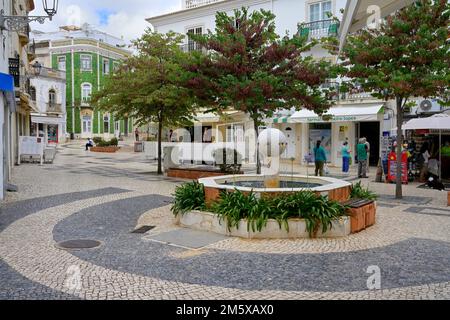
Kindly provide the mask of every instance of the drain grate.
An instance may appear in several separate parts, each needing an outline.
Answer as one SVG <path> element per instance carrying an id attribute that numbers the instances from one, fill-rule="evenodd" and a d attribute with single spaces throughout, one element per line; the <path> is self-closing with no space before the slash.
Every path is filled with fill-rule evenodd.
<path id="1" fill-rule="evenodd" d="M 155 228 L 157 226 L 143 226 L 139 228 L 132 231 L 131 233 L 143 234 Z"/>
<path id="2" fill-rule="evenodd" d="M 59 248 L 66 249 L 86 249 L 93 248 L 97 247 L 101 245 L 101 242 L 96 240 L 82 239 L 78 239 L 76 240 L 69 240 L 60 242 L 57 244 Z"/>

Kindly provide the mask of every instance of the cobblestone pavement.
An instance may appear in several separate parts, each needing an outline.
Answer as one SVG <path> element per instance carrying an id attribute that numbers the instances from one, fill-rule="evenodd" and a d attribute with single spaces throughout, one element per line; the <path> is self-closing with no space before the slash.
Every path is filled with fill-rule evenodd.
<path id="1" fill-rule="evenodd" d="M 154 240 L 152 236 L 176 230 L 170 210 L 171 195 L 179 181 L 156 176 L 154 172 L 155 164 L 146 160 L 143 155 L 123 152 L 109 155 L 86 152 L 74 145 L 60 148 L 53 165 L 40 166 L 28 163 L 15 168 L 14 182 L 19 188 L 19 193 L 10 193 L 2 205 L 0 215 L 0 299 L 423 299 L 450 299 L 450 212 L 445 205 L 446 194 L 430 190 L 418 189 L 416 185 L 405 186 L 408 201 L 397 202 L 389 198 L 394 186 L 373 183 L 371 179 L 364 181 L 372 189 L 383 195 L 378 205 L 377 225 L 367 230 L 343 239 L 249 240 L 233 238 L 215 242 L 197 250 L 171 245 Z M 93 249 L 64 250 L 57 246 L 59 242 L 72 239 L 91 239 L 100 241 L 101 245 Z M 370 266 L 379 266 L 381 273 L 381 290 L 367 290 Z M 133 229 L 146 225 L 156 227 L 144 234 L 132 233 Z"/>

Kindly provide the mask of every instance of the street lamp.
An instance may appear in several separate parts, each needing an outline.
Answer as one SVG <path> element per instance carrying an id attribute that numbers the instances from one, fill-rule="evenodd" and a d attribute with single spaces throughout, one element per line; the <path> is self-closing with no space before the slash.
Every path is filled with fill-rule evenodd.
<path id="1" fill-rule="evenodd" d="M 0 31 L 6 30 L 13 31 L 21 31 L 25 27 L 31 22 L 36 21 L 42 24 L 44 23 L 46 18 L 52 21 L 52 17 L 57 13 L 58 5 L 59 0 L 53 0 L 49 1 L 45 0 L 42 0 L 44 10 L 47 14 L 47 16 L 8 16 L 4 15 L 4 11 L 2 8 L 0 11 Z"/>
<path id="2" fill-rule="evenodd" d="M 34 61 L 36 62 L 32 65 L 33 71 L 34 69 L 34 74 L 37 76 L 39 76 L 41 72 L 42 66 L 38 61 Z"/>

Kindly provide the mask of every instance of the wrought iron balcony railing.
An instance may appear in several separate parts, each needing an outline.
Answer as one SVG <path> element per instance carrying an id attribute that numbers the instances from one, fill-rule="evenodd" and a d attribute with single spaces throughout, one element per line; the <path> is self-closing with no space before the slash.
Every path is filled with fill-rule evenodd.
<path id="1" fill-rule="evenodd" d="M 191 42 L 187 44 L 185 44 L 180 46 L 180 49 L 184 52 L 192 52 L 199 51 L 206 52 L 206 49 L 199 44 L 195 42 Z"/>
<path id="2" fill-rule="evenodd" d="M 299 25 L 299 34 L 302 36 L 307 36 L 311 39 L 318 39 L 324 37 L 337 36 L 340 24 L 336 21 L 332 19 L 326 19 L 328 20 L 323 20 L 306 23 Z"/>

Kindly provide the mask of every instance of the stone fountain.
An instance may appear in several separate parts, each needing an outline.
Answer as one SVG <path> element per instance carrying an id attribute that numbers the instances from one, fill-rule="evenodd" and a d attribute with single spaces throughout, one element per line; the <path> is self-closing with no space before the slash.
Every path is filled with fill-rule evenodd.
<path id="1" fill-rule="evenodd" d="M 264 186 L 267 188 L 280 188 L 280 157 L 282 153 L 286 150 L 287 144 L 287 139 L 283 132 L 277 129 L 273 128 L 269 128 L 262 131 L 258 138 L 259 149 L 260 153 L 263 157 L 263 165 L 261 169 L 261 172 L 264 177 Z"/>

